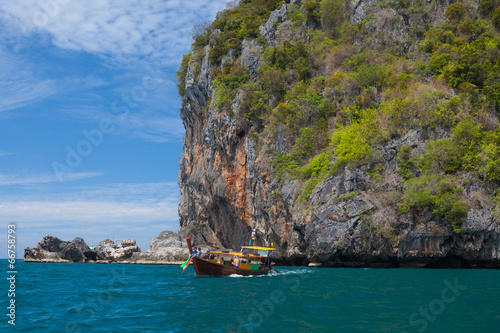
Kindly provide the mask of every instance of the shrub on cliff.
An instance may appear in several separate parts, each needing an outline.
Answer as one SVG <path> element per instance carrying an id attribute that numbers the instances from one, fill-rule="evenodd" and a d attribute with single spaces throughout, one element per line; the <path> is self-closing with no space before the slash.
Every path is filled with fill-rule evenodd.
<path id="1" fill-rule="evenodd" d="M 482 1 L 479 7 L 479 12 L 483 14 L 486 20 L 475 19 L 468 8 L 459 2 L 449 6 L 446 11 L 446 16 L 450 23 L 444 23 L 441 27 L 433 28 L 428 31 L 420 48 L 431 55 L 429 66 L 433 73 L 445 79 L 451 86 L 456 87 L 464 84 L 476 86 L 479 92 L 488 96 L 489 100 L 483 102 L 492 105 L 499 112 L 500 94 L 500 84 L 498 80 L 498 73 L 500 69 L 500 37 L 493 27 L 497 24 L 492 20 L 493 14 L 496 10 L 500 11 L 500 5 L 489 14 L 485 12 L 487 7 L 491 10 L 497 5 L 490 1 Z"/>
<path id="2" fill-rule="evenodd" d="M 463 188 L 457 185 L 457 179 L 451 176 L 435 175 L 426 175 L 421 177 L 411 179 L 405 182 L 405 190 L 399 208 L 401 213 L 405 213 L 411 210 L 420 211 L 426 208 L 430 208 L 433 214 L 437 215 L 438 219 L 444 223 L 452 226 L 454 231 L 459 232 L 463 231 L 462 223 L 467 215 L 466 203 L 460 198 Z"/>
<path id="3" fill-rule="evenodd" d="M 179 95 L 183 97 L 186 93 L 185 88 L 186 83 L 185 81 L 189 64 L 190 59 L 192 54 L 188 54 L 183 56 L 180 68 L 179 69 L 176 73 L 177 74 L 176 81 L 177 86 Z"/>
<path id="4" fill-rule="evenodd" d="M 352 163 L 357 162 L 372 155 L 372 150 L 366 137 L 363 132 L 363 125 L 360 123 L 356 123 L 340 128 L 332 134 L 331 143 L 333 147 L 333 151 L 338 158 L 338 163 Z"/>
<path id="5" fill-rule="evenodd" d="M 320 3 L 320 12 L 321 22 L 323 29 L 329 32 L 333 38 L 337 38 L 341 36 L 341 29 L 352 11 L 351 2 L 347 0 L 322 0 Z"/>

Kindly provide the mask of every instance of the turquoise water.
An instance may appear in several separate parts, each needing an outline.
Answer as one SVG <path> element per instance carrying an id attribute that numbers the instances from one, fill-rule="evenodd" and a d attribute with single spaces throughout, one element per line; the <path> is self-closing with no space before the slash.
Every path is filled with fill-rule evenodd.
<path id="1" fill-rule="evenodd" d="M 260 277 L 196 277 L 191 266 L 182 274 L 179 266 L 114 265 L 108 264 L 47 264 L 18 262 L 16 280 L 16 327 L 7 324 L 8 286 L 5 278 L 2 285 L 0 332 L 285 332 L 500 332 L 500 270 L 453 270 L 316 268 L 298 267 L 278 267 L 279 273 Z M 6 262 L 2 260 L 2 269 L 7 272 Z"/>

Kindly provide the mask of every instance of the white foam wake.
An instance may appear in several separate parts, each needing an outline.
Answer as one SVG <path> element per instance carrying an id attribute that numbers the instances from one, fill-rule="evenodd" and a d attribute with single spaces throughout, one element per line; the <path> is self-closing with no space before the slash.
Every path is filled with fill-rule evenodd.
<path id="1" fill-rule="evenodd" d="M 242 278 L 263 277 L 271 277 L 287 275 L 304 274 L 309 274 L 314 273 L 315 269 L 304 268 L 303 269 L 293 270 L 282 269 L 278 270 L 274 270 L 269 273 L 270 274 L 264 275 L 251 275 L 245 276 L 236 274 L 232 274 L 227 277 L 234 278 Z"/>

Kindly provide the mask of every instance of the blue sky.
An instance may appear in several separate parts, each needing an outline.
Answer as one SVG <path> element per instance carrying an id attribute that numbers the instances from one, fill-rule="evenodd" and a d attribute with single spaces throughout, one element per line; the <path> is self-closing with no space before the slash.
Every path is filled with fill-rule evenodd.
<path id="1" fill-rule="evenodd" d="M 0 219 L 4 236 L 0 236 L 0 257 L 6 258 L 7 223 L 17 222 L 17 256 L 22 259 L 24 247 L 32 247 L 49 233 L 66 241 L 81 236 L 89 245 L 107 238 L 135 238 L 142 249 L 146 251 L 150 240 L 164 229 L 177 231 L 179 191 L 176 181 L 184 131 L 179 115 L 180 103 L 175 82 L 175 72 L 179 66 L 182 55 L 188 52 L 192 43 L 191 32 L 195 25 L 213 19 L 218 11 L 225 8 L 226 0 L 48 0 L 8 0 L 0 2 Z"/>

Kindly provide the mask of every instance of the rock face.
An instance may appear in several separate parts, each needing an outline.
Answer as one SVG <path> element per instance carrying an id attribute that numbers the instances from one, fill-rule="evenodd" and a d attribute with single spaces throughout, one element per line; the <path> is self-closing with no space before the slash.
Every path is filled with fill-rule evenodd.
<path id="1" fill-rule="evenodd" d="M 42 250 L 50 252 L 54 252 L 58 253 L 62 252 L 62 251 L 68 243 L 68 242 L 62 240 L 56 237 L 49 235 L 42 239 L 42 241 L 38 242 L 37 247 Z"/>
<path id="2" fill-rule="evenodd" d="M 24 256 L 25 260 L 37 260 L 41 261 L 46 260 L 62 261 L 81 262 L 88 260 L 96 260 L 96 252 L 90 249 L 82 238 L 77 237 L 72 241 L 63 241 L 55 236 L 48 235 L 39 242 L 35 248 L 26 248 Z"/>
<path id="3" fill-rule="evenodd" d="M 189 258 L 189 251 L 187 247 L 182 248 L 180 247 L 166 247 L 159 250 L 152 252 L 134 252 L 129 260 L 135 261 L 137 263 L 152 263 L 175 262 L 183 262 Z"/>
<path id="4" fill-rule="evenodd" d="M 238 249 L 249 242 L 252 229 L 257 229 L 257 244 L 277 247 L 274 260 L 281 263 L 306 264 L 311 262 L 326 266 L 426 267 L 500 267 L 500 225 L 494 222 L 491 209 L 482 207 L 469 209 L 464 233 L 454 233 L 451 227 L 439 225 L 431 212 L 400 214 L 395 207 L 387 204 L 391 199 L 389 193 L 400 186 L 401 178 L 397 173 L 398 166 L 396 155 L 402 145 L 410 146 L 416 151 L 423 151 L 427 140 L 446 137 L 447 133 L 429 129 L 415 130 L 378 148 L 380 155 L 378 162 L 383 166 L 382 181 L 373 175 L 374 163 L 355 168 L 346 168 L 341 174 L 327 178 L 316 186 L 305 208 L 297 202 L 300 188 L 298 180 L 283 183 L 274 178 L 266 149 L 273 149 L 280 152 L 286 149 L 286 144 L 277 134 L 275 140 L 261 139 L 260 147 L 250 132 L 261 133 L 263 125 L 258 122 L 236 117 L 223 110 L 218 110 L 210 100 L 214 100 L 218 93 L 212 83 L 212 68 L 206 56 L 199 64 L 197 76 L 193 64 L 188 69 L 181 115 L 186 131 L 178 178 L 181 194 L 179 212 L 181 237 L 190 236 L 196 244 L 206 243 L 219 247 Z M 276 23 L 286 22 L 287 4 L 271 14 L 267 23 L 260 27 L 260 33 L 271 43 L 276 43 Z M 374 2 L 359 0 L 354 3 L 356 10 L 351 18 L 354 23 L 364 19 Z M 259 66 L 258 47 L 252 47 L 251 57 L 242 57 L 241 64 L 254 73 Z M 388 31 L 397 38 L 404 39 L 405 29 Z M 383 22 L 372 29 L 386 29 Z M 474 192 L 473 185 L 464 191 Z M 443 15 L 442 7 L 435 15 Z M 247 39 L 244 45 L 253 45 Z M 238 105 L 237 96 L 233 105 Z"/>
<path id="5" fill-rule="evenodd" d="M 82 238 L 77 237 L 73 241 L 69 242 L 66 246 L 61 252 L 61 258 L 75 262 L 79 261 L 83 261 L 86 259 L 93 259 L 91 258 L 87 258 L 86 254 L 95 259 L 95 251 L 91 250 Z"/>
<path id="6" fill-rule="evenodd" d="M 269 18 L 266 23 L 259 27 L 260 34 L 266 37 L 268 43 L 272 44 L 276 42 L 276 37 L 277 25 L 283 23 L 287 20 L 287 13 L 290 6 L 295 5 L 300 5 L 301 0 L 291 0 L 288 4 L 284 3 L 279 9 L 272 12 Z"/>
<path id="7" fill-rule="evenodd" d="M 257 71 L 260 65 L 259 59 L 262 51 L 262 47 L 254 40 L 250 40 L 246 39 L 247 40 L 243 40 L 242 45 L 241 64 L 249 69 L 249 72 L 252 77 L 255 77 L 258 73 Z"/>
<path id="8" fill-rule="evenodd" d="M 183 243 L 179 235 L 172 231 L 162 231 L 160 234 L 151 240 L 148 252 L 158 251 L 163 249 L 168 248 L 182 247 Z"/>
<path id="9" fill-rule="evenodd" d="M 361 169 L 349 170 L 339 176 L 327 178 L 314 192 L 311 199 L 313 205 L 318 205 L 318 209 L 311 213 L 305 229 L 306 252 L 308 260 L 330 266 L 415 267 L 499 267 L 500 259 L 500 246 L 499 241 L 500 227 L 493 221 L 489 210 L 470 210 L 465 225 L 465 233 L 456 234 L 451 227 L 444 227 L 434 220 L 431 214 L 416 217 L 411 214 L 398 216 L 397 212 L 369 200 L 369 195 L 362 193 L 366 184 L 372 181 Z M 373 225 L 373 220 L 381 219 L 385 224 Z M 365 221 L 365 216 L 371 213 L 372 218 Z"/>
<path id="10" fill-rule="evenodd" d="M 100 259 L 114 261 L 122 261 L 128 259 L 132 257 L 133 253 L 138 252 L 143 252 L 137 245 L 129 245 L 115 244 L 112 240 L 108 239 L 102 241 L 97 245 L 96 250 L 97 254 Z"/>

